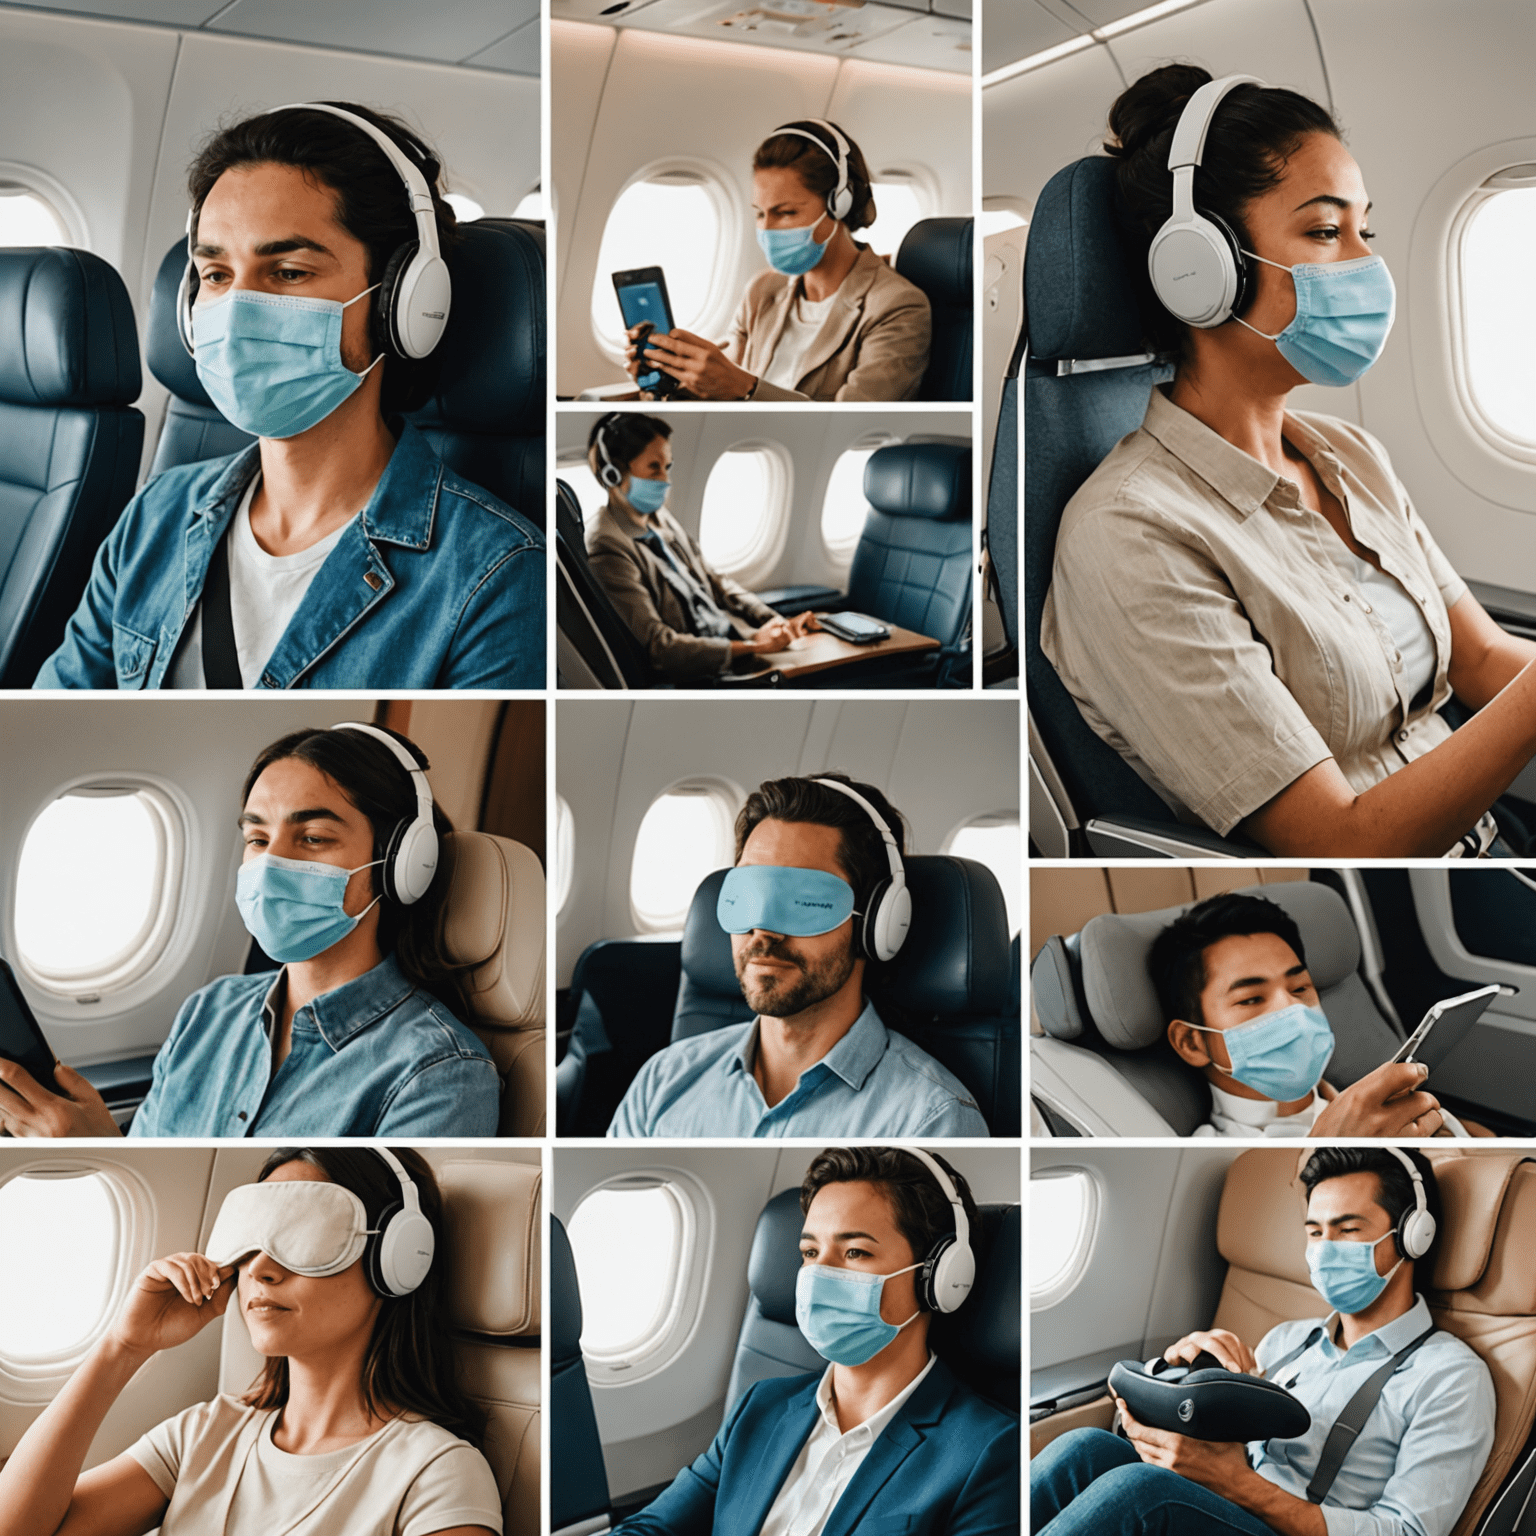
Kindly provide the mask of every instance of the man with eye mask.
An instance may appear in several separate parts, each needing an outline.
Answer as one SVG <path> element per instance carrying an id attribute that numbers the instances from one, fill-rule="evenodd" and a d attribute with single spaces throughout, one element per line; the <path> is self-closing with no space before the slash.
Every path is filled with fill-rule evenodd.
<path id="1" fill-rule="evenodd" d="M 734 972 L 755 1019 L 677 1041 L 649 1059 L 631 1084 L 608 1129 L 609 1136 L 985 1136 L 990 1133 L 973 1097 L 953 1075 L 904 1036 L 888 1030 L 868 994 L 871 960 L 864 936 L 864 914 L 891 870 L 886 843 L 869 810 L 888 826 L 899 858 L 901 818 L 876 788 L 836 773 L 768 781 L 748 797 L 735 825 L 737 862 L 721 889 L 716 919 L 730 936 Z"/>

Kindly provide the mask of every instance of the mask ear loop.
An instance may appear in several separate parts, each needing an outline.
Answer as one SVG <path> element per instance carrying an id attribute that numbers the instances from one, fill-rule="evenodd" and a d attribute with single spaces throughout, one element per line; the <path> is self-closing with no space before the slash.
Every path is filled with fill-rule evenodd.
<path id="1" fill-rule="evenodd" d="M 1272 342 L 1276 342 L 1285 332 L 1294 321 L 1290 322 L 1280 332 L 1273 335 L 1262 332 L 1235 314 L 1230 317 L 1235 320 L 1253 333 Z M 1273 261 L 1262 257 L 1251 251 L 1240 247 L 1243 254 L 1253 260 L 1261 262 L 1291 274 L 1294 286 L 1294 275 L 1291 267 Z"/>
<path id="2" fill-rule="evenodd" d="M 358 294 L 352 300 L 344 301 L 341 306 L 343 311 L 349 307 L 381 287 L 383 283 L 375 283 Z M 360 373 L 355 375 L 360 381 L 367 378 L 377 364 L 383 360 L 385 355 L 381 350 L 369 365 Z"/>

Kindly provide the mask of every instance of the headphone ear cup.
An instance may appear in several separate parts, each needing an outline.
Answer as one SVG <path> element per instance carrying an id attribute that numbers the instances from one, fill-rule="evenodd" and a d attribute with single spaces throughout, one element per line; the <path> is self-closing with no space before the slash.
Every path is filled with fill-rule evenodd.
<path id="1" fill-rule="evenodd" d="M 193 262 L 189 259 L 186 264 L 178 288 L 176 303 L 176 321 L 178 333 L 184 347 L 189 354 L 195 356 L 191 310 L 201 282 Z"/>
<path id="2" fill-rule="evenodd" d="M 828 196 L 827 208 L 833 218 L 840 221 L 846 218 L 851 211 L 854 203 L 854 195 L 852 184 L 847 184 L 839 191 L 835 191 Z"/>
<path id="3" fill-rule="evenodd" d="M 429 819 L 413 819 L 398 826 L 391 840 L 391 848 L 385 868 L 388 879 L 387 893 L 401 905 L 411 905 L 425 895 L 434 878 L 438 862 L 439 844 L 436 829 Z"/>
<path id="4" fill-rule="evenodd" d="M 396 302 L 402 274 L 419 249 L 417 241 L 408 241 L 397 247 L 387 263 L 374 298 L 373 315 L 376 323 L 375 350 L 384 352 L 388 356 L 402 357 L 406 355 L 401 348 L 395 325 Z"/>
<path id="5" fill-rule="evenodd" d="M 1242 243 L 1234 228 L 1218 215 L 1209 213 L 1204 216 L 1225 238 L 1230 252 L 1232 267 L 1235 277 L 1235 290 L 1228 309 L 1229 316 L 1242 313 L 1251 297 L 1250 264 L 1242 249 Z"/>
<path id="6" fill-rule="evenodd" d="M 1405 1211 L 1399 1221 L 1395 1236 L 1395 1245 L 1403 1258 L 1414 1261 L 1424 1256 L 1433 1244 L 1437 1228 L 1433 1214 L 1426 1209 L 1421 1211 L 1417 1206 Z"/>
<path id="7" fill-rule="evenodd" d="M 365 1274 L 377 1295 L 392 1298 L 408 1295 L 419 1287 L 429 1271 L 435 1252 L 435 1232 L 427 1218 L 419 1212 L 407 1211 L 401 1202 L 394 1202 L 384 1209 L 377 1223 L 379 1231 L 370 1237 L 364 1254 Z"/>
<path id="8" fill-rule="evenodd" d="M 952 1313 L 962 1305 L 974 1285 L 975 1273 L 974 1255 L 969 1246 L 960 1247 L 954 1234 L 948 1234 L 936 1242 L 921 1272 L 923 1302 L 927 1309 L 942 1314 Z"/>
<path id="9" fill-rule="evenodd" d="M 1213 221 L 1197 211 L 1190 223 L 1177 223 L 1171 218 L 1154 236 L 1148 252 L 1148 271 L 1157 300 L 1177 319 L 1196 328 L 1213 328 L 1230 318 L 1237 294 L 1241 269 L 1234 259 L 1235 238 L 1228 227 Z"/>
<path id="10" fill-rule="evenodd" d="M 887 877 L 879 882 L 871 889 L 859 928 L 858 947 L 862 957 L 872 962 L 882 958 L 879 952 L 879 937 L 882 912 L 892 881 Z"/>
<path id="11" fill-rule="evenodd" d="M 403 1202 L 396 1201 L 387 1205 L 380 1213 L 376 1223 L 379 1230 L 368 1236 L 363 1255 L 364 1272 L 372 1289 L 380 1296 L 388 1297 L 394 1294 L 388 1287 L 382 1269 L 383 1242 L 389 1231 L 393 1219 L 403 1211 Z"/>

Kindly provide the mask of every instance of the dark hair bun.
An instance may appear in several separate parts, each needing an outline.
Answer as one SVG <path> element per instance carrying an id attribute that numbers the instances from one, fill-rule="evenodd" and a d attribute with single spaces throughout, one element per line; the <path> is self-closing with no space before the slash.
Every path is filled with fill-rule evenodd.
<path id="1" fill-rule="evenodd" d="M 1108 124 L 1112 137 L 1104 146 L 1112 156 L 1131 157 L 1143 152 L 1160 136 L 1171 135 L 1185 106 L 1196 91 L 1214 78 L 1205 68 L 1189 64 L 1169 64 L 1154 70 L 1138 79 L 1122 93 L 1111 108 Z"/>

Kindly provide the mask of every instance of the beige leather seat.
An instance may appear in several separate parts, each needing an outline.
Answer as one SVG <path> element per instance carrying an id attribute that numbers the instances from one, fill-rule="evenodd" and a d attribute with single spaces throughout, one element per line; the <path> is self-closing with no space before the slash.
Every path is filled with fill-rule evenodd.
<path id="1" fill-rule="evenodd" d="M 497 1066 L 501 1082 L 500 1136 L 538 1137 L 544 1134 L 546 1123 L 545 1070 L 545 880 L 537 855 L 519 842 L 485 833 L 460 831 L 446 840 L 444 857 L 450 880 L 443 939 L 451 959 L 475 967 L 467 979 L 475 1014 L 465 1021 L 484 1042 Z"/>

